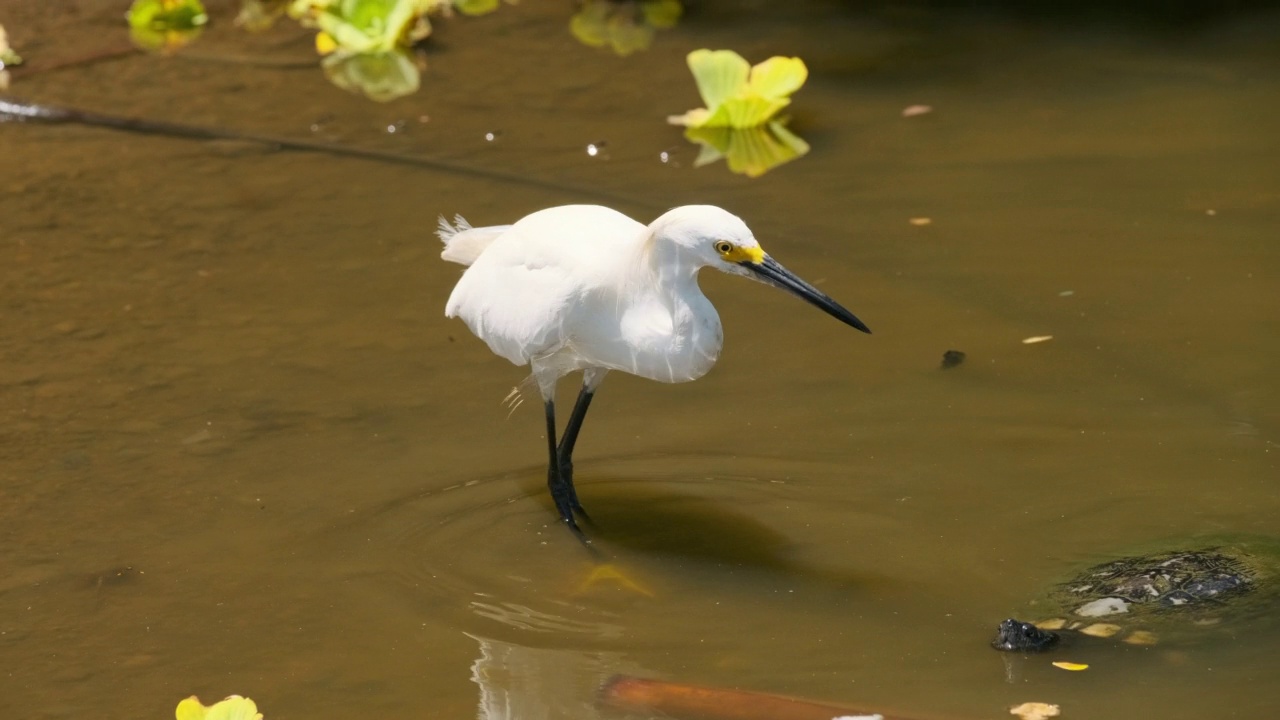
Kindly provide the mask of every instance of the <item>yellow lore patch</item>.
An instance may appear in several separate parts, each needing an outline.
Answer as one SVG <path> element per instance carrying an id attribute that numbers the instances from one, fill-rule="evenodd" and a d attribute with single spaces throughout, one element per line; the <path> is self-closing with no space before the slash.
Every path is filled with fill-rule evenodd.
<path id="1" fill-rule="evenodd" d="M 734 246 L 727 252 L 722 252 L 721 255 L 725 261 L 735 263 L 747 263 L 758 264 L 762 262 L 764 257 L 764 252 L 759 246 L 751 247 L 744 247 Z"/>

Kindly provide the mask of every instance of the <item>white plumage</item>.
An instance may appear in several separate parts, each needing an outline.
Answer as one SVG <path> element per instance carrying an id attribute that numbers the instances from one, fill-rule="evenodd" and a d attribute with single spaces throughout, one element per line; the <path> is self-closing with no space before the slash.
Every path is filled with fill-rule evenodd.
<path id="1" fill-rule="evenodd" d="M 848 324 L 867 332 L 865 325 L 845 309 L 771 259 L 761 248 L 741 218 L 714 206 L 684 206 L 669 211 L 647 226 L 603 206 L 571 205 L 538 211 L 511 225 L 473 228 L 459 215 L 452 224 L 441 218 L 438 233 L 445 245 L 441 258 L 468 266 L 448 299 L 445 316 L 458 317 L 498 355 L 518 365 L 530 365 L 546 406 L 551 457 L 548 481 L 563 520 L 580 535 L 572 511 L 582 512 L 573 488 L 571 455 L 577 432 L 595 389 L 608 370 L 619 370 L 662 382 L 683 382 L 699 378 L 716 363 L 724 339 L 718 313 L 698 287 L 697 272 L 705 267 L 756 279 L 788 290 Z M 578 370 L 585 370 L 583 390 L 560 445 L 555 444 L 554 389 L 559 377 Z"/>

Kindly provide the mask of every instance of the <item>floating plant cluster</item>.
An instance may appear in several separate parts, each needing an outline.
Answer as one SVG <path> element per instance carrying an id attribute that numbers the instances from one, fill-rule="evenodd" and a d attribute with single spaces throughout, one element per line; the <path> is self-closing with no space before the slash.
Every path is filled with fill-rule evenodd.
<path id="1" fill-rule="evenodd" d="M 420 48 L 432 31 L 431 17 L 474 16 L 496 11 L 504 0 L 242 0 L 235 24 L 251 32 L 263 32 L 285 17 L 315 31 L 314 44 L 326 77 L 337 87 L 384 103 L 419 91 L 425 60 Z M 803 61 L 795 57 L 772 57 L 754 66 L 735 51 L 701 49 L 689 53 L 686 60 L 705 106 L 668 118 L 669 123 L 684 127 L 684 137 L 701 148 L 693 165 L 700 167 L 723 159 L 730 170 L 753 178 L 809 152 L 809 144 L 787 128 L 789 118 L 781 114 L 791 104 L 791 95 L 803 86 L 809 73 Z M 685 12 L 681 0 L 581 0 L 569 23 L 572 34 L 585 45 L 610 49 L 622 57 L 650 47 L 657 30 L 675 26 Z M 126 15 L 132 41 L 142 49 L 172 55 L 196 40 L 210 21 L 202 0 L 134 0 Z M 9 47 L 0 26 L 0 90 L 9 82 L 5 69 L 22 61 Z"/>

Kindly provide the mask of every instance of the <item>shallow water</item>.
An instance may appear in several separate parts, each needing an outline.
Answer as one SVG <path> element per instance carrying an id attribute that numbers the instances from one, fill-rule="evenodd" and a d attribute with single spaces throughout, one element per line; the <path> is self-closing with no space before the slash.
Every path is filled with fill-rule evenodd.
<path id="1" fill-rule="evenodd" d="M 1100 652 L 1086 673 L 1061 672 L 1036 659 L 1014 668 L 986 646 L 997 622 L 1082 564 L 1158 540 L 1216 533 L 1279 535 L 1280 247 L 1278 16 L 1237 18 L 1175 31 L 928 14 L 867 18 L 830 5 L 739 14 L 709 2 L 625 60 L 578 44 L 567 32 L 568 6 L 530 2 L 438 25 L 420 94 L 382 106 L 332 88 L 316 69 L 247 62 L 311 59 L 310 35 L 284 24 L 262 37 L 235 31 L 223 6 L 188 57 L 134 56 L 16 79 L 12 93 L 35 101 L 432 157 L 547 181 L 526 184 L 234 143 L 133 136 L 77 126 L 0 125 L 0 716 L 167 717 L 182 696 L 251 695 L 269 717 L 614 717 L 591 701 L 600 680 L 616 672 L 896 709 L 916 717 L 994 718 L 1027 699 L 1059 703 L 1072 718 L 1261 716 L 1280 707 L 1276 623 L 1186 646 Z M 542 415 L 531 402 L 509 415 L 501 400 L 523 376 L 441 312 L 459 268 L 441 262 L 432 229 L 442 212 L 494 225 L 547 205 L 594 200 L 601 194 L 645 221 L 672 204 L 710 201 L 743 215 L 771 254 L 848 306 L 876 331 L 868 338 L 764 286 L 705 276 L 728 336 L 719 367 L 697 383 L 670 387 L 612 374 L 598 396 L 575 458 L 598 549 L 639 586 L 584 582 L 593 561 L 555 520 L 544 486 Z M 732 47 L 751 59 L 799 53 L 813 74 L 795 100 L 795 127 L 813 152 L 754 181 L 691 163 L 697 151 L 662 120 L 699 104 L 682 58 L 694 47 Z M 0 16 L 28 60 L 125 42 L 118 9 L 82 2 L 61 15 L 15 1 Z M 939 370 L 946 349 L 968 353 L 961 368 Z M 920 102 L 936 111 L 905 120 L 900 109 Z"/>

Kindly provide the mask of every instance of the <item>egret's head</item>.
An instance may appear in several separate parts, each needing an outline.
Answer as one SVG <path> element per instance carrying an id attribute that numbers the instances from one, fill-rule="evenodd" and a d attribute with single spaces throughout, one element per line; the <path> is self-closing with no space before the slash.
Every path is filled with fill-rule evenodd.
<path id="1" fill-rule="evenodd" d="M 689 205 L 672 209 L 660 217 L 651 225 L 655 238 L 676 247 L 683 260 L 697 267 L 712 267 L 725 272 L 742 275 L 750 274 L 739 264 L 744 261 L 758 262 L 765 256 L 749 228 L 740 218 L 718 207 L 707 205 Z"/>
<path id="2" fill-rule="evenodd" d="M 668 243 L 678 248 L 682 261 L 691 263 L 694 268 L 712 267 L 727 273 L 744 276 L 788 291 L 851 326 L 864 332 L 871 332 L 858 318 L 835 301 L 779 264 L 763 251 L 750 230 L 740 218 L 718 207 L 705 205 L 691 205 L 676 208 L 659 217 L 651 226 L 655 240 Z"/>

